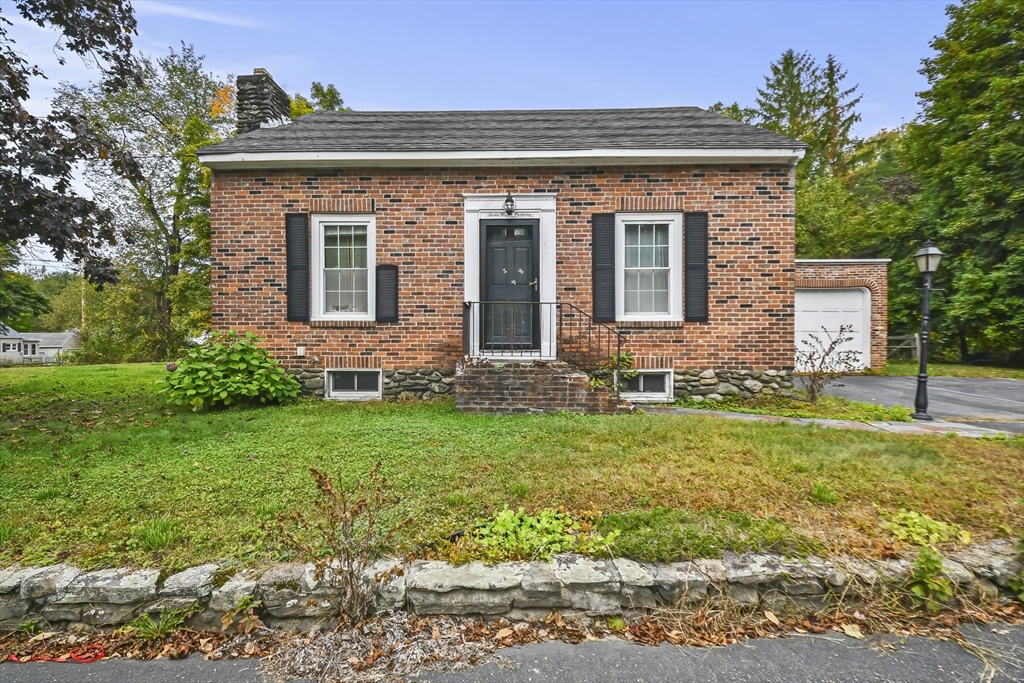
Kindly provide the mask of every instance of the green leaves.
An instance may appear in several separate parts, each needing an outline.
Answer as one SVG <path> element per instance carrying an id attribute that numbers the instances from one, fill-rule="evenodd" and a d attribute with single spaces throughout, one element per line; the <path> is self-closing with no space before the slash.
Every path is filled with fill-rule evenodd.
<path id="1" fill-rule="evenodd" d="M 898 512 L 889 516 L 889 520 L 880 526 L 899 540 L 923 546 L 956 541 L 963 545 L 969 545 L 971 541 L 971 533 L 955 524 L 948 524 L 934 519 L 925 514 L 906 510 L 902 508 Z"/>
<path id="2" fill-rule="evenodd" d="M 169 403 L 179 406 L 189 406 L 195 411 L 241 403 L 287 403 L 298 397 L 301 388 L 297 380 L 286 372 L 268 352 L 256 343 L 262 340 L 250 333 L 241 338 L 234 330 L 211 338 L 205 343 L 192 349 L 162 381 L 161 392 L 167 394 Z"/>
<path id="3" fill-rule="evenodd" d="M 599 514 L 593 513 L 576 518 L 563 511 L 545 508 L 536 515 L 527 515 L 522 507 L 514 510 L 507 508 L 495 512 L 491 518 L 478 520 L 475 529 L 460 541 L 459 553 L 473 559 L 479 557 L 488 561 L 497 562 L 509 560 L 550 560 L 560 553 L 575 552 L 588 555 L 604 551 L 615 542 L 620 533 L 617 529 L 603 536 L 594 531 L 593 524 Z"/>
<path id="4" fill-rule="evenodd" d="M 910 591 L 915 602 L 925 605 L 928 610 L 935 613 L 940 612 L 944 604 L 953 598 L 953 585 L 943 574 L 943 557 L 938 551 L 928 546 L 923 546 L 914 561 L 909 582 L 907 586 Z"/>

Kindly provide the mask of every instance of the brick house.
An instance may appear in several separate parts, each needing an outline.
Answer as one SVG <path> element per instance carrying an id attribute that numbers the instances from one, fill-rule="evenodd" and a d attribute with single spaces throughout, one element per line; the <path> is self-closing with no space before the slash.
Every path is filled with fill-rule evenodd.
<path id="1" fill-rule="evenodd" d="M 793 171 L 805 145 L 694 107 L 576 111 L 318 112 L 288 123 L 288 97 L 264 70 L 238 78 L 238 136 L 201 150 L 200 159 L 214 171 L 211 198 L 213 318 L 215 328 L 253 331 L 313 391 L 331 398 L 430 397 L 455 391 L 459 407 L 468 410 L 614 410 L 617 402 L 608 391 L 593 391 L 585 373 L 605 369 L 610 358 L 629 351 L 639 374 L 622 385 L 623 397 L 635 400 L 789 391 L 794 360 L 794 297 L 802 278 L 814 289 L 871 287 L 868 276 L 843 273 L 844 264 L 796 263 Z"/>

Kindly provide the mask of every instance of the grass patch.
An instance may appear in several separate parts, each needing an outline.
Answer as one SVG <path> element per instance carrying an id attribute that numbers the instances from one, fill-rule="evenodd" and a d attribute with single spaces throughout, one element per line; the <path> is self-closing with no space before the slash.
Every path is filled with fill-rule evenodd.
<path id="1" fill-rule="evenodd" d="M 770 396 L 760 396 L 746 401 L 735 396 L 726 396 L 720 401 L 695 401 L 691 399 L 681 399 L 675 404 L 683 407 L 755 414 L 774 415 L 798 418 L 820 418 L 850 420 L 869 422 L 874 421 L 895 421 L 910 422 L 912 409 L 901 406 L 888 407 L 860 402 L 824 394 L 815 405 L 804 400 Z"/>
<path id="2" fill-rule="evenodd" d="M 928 367 L 929 376 L 944 377 L 995 378 L 1024 379 L 1024 368 L 998 367 L 974 365 L 929 362 Z M 915 361 L 911 362 L 889 361 L 885 367 L 884 374 L 891 376 L 917 376 L 920 365 Z"/>
<path id="3" fill-rule="evenodd" d="M 656 508 L 652 510 L 612 514 L 605 517 L 597 528 L 603 535 L 618 530 L 621 534 L 614 546 L 618 554 L 640 560 L 655 562 L 668 562 L 719 556 L 727 549 L 736 552 L 773 550 L 790 554 L 804 555 L 814 551 L 819 547 L 813 541 L 793 532 L 788 525 L 776 519 L 761 519 L 742 512 L 715 510 L 697 512 L 670 508 Z"/>
<path id="4" fill-rule="evenodd" d="M 824 504 L 833 505 L 839 502 L 838 494 L 828 485 L 820 482 L 816 482 L 812 485 L 811 492 L 811 498 L 816 502 Z"/>
<path id="5" fill-rule="evenodd" d="M 758 548 L 799 549 L 879 532 L 875 503 L 885 511 L 915 510 L 987 538 L 1003 525 L 1017 533 L 1024 527 L 1024 479 L 1019 475 L 1024 439 L 1002 441 L 881 434 L 781 424 L 728 421 L 711 417 L 644 414 L 609 416 L 497 416 L 460 414 L 448 403 L 414 404 L 345 403 L 305 400 L 290 406 L 195 413 L 167 411 L 154 390 L 162 365 L 2 369 L 0 377 L 0 518 L 12 529 L 0 547 L 0 565 L 69 562 L 85 568 L 141 564 L 175 570 L 204 562 L 232 560 L 236 569 L 294 557 L 268 529 L 278 513 L 309 509 L 316 495 L 309 467 L 327 471 L 349 488 L 379 461 L 398 502 L 385 509 L 383 523 L 415 520 L 398 528 L 394 552 L 414 552 L 510 505 L 534 515 L 545 508 L 585 511 L 596 508 L 610 516 L 600 524 L 624 527 L 613 550 L 616 555 L 668 559 Z M 809 495 L 815 482 L 827 482 L 839 500 L 824 506 Z M 35 497 L 50 486 L 61 495 Z M 666 520 L 666 529 L 654 529 L 651 520 Z"/>

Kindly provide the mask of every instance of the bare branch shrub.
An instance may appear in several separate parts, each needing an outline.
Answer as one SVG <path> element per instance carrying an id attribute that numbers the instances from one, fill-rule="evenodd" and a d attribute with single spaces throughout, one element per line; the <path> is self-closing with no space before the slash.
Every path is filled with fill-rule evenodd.
<path id="1" fill-rule="evenodd" d="M 381 463 L 377 462 L 364 480 L 360 479 L 352 491 L 336 486 L 333 477 L 316 468 L 309 468 L 319 494 L 311 513 L 292 512 L 278 518 L 278 529 L 284 543 L 296 551 L 304 561 L 314 562 L 316 579 L 339 591 L 341 615 L 357 622 L 364 619 L 372 606 L 379 581 L 390 577 L 367 577 L 366 572 L 390 547 L 395 529 L 381 527 L 379 516 L 386 507 L 398 503 L 397 499 L 386 495 L 387 481 L 381 474 Z"/>
<path id="2" fill-rule="evenodd" d="M 801 340 L 802 347 L 796 350 L 796 359 L 797 369 L 806 373 L 805 379 L 808 400 L 812 403 L 817 403 L 825 388 L 846 374 L 856 371 L 859 367 L 860 350 L 840 350 L 841 346 L 853 340 L 851 325 L 841 325 L 835 338 L 824 326 L 825 342 L 815 334 L 809 335 L 811 341 Z"/>

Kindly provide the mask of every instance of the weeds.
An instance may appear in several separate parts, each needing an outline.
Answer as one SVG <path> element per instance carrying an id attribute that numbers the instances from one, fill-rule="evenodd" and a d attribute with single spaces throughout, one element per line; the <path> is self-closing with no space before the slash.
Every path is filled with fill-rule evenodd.
<path id="1" fill-rule="evenodd" d="M 194 607 L 162 613 L 155 621 L 148 613 L 142 615 L 131 622 L 122 629 L 123 633 L 131 637 L 136 637 L 145 640 L 159 640 L 172 635 L 181 629 L 185 620 L 194 612 Z"/>
<path id="2" fill-rule="evenodd" d="M 15 528 L 13 524 L 6 522 L 0 522 L 0 547 L 5 547 L 13 541 L 15 530 Z"/>
<path id="3" fill-rule="evenodd" d="M 175 527 L 174 521 L 167 517 L 151 518 L 143 523 L 136 530 L 136 537 L 145 549 L 152 552 L 164 550 L 179 540 L 180 536 Z"/>
<path id="4" fill-rule="evenodd" d="M 607 553 L 621 532 L 614 529 L 603 536 L 594 529 L 601 516 L 596 510 L 572 516 L 563 509 L 557 510 L 549 508 L 542 510 L 536 515 L 528 515 L 522 507 L 515 510 L 507 508 L 496 512 L 488 519 L 478 519 L 473 529 L 457 539 L 447 553 L 454 563 L 478 559 L 490 562 L 515 560 L 546 561 L 561 553 L 573 552 L 589 555 Z"/>
<path id="5" fill-rule="evenodd" d="M 226 632 L 234 625 L 239 635 L 247 635 L 262 627 L 263 623 L 256 613 L 256 609 L 261 606 L 262 602 L 250 595 L 244 595 L 235 609 L 224 613 L 221 619 L 222 631 Z"/>
<path id="6" fill-rule="evenodd" d="M 938 551 L 928 546 L 923 546 L 914 561 L 909 582 L 907 586 L 916 603 L 925 605 L 928 610 L 934 613 L 940 612 L 944 604 L 950 601 L 953 596 L 953 587 L 950 581 L 943 576 L 943 557 Z"/>
<path id="7" fill-rule="evenodd" d="M 955 524 L 949 524 L 933 519 L 927 515 L 901 508 L 897 513 L 888 516 L 888 520 L 881 525 L 883 529 L 887 531 L 899 540 L 922 546 L 946 543 L 954 540 L 965 546 L 971 543 L 971 533 Z"/>
<path id="8" fill-rule="evenodd" d="M 317 580 L 323 580 L 340 591 L 340 608 L 343 615 L 356 621 L 362 620 L 367 614 L 376 593 L 376 577 L 368 582 L 364 577 L 367 569 L 392 546 L 393 528 L 381 528 L 378 517 L 388 505 L 394 505 L 399 501 L 386 495 L 387 481 L 381 474 L 382 465 L 379 461 L 364 480 L 360 480 L 351 493 L 335 485 L 334 479 L 321 470 L 310 468 L 319 494 L 312 514 L 294 513 L 283 515 L 278 519 L 278 530 L 285 545 L 296 551 L 304 560 L 315 562 Z M 314 541 L 306 540 L 311 535 Z"/>
<path id="9" fill-rule="evenodd" d="M 826 484 L 820 482 L 816 482 L 812 485 L 811 492 L 811 498 L 819 503 L 833 505 L 839 502 L 839 496 L 831 487 Z"/>

